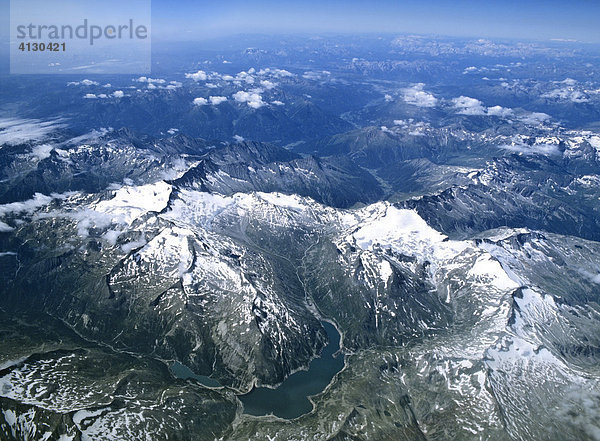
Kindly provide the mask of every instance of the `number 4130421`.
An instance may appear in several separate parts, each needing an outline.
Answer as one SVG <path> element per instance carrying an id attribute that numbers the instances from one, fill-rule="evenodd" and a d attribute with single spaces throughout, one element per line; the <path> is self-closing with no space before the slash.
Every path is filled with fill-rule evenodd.
<path id="1" fill-rule="evenodd" d="M 45 43 L 41 42 L 41 43 L 36 42 L 30 43 L 32 42 L 22 42 L 17 48 L 21 51 L 34 52 L 49 51 L 60 52 L 60 51 L 64 52 L 66 49 L 66 43 L 64 42 L 60 43 L 56 42 Z"/>

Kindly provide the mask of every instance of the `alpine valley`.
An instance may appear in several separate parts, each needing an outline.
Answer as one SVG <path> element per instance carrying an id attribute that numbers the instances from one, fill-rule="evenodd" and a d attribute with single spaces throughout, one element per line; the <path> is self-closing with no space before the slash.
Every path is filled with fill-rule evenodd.
<path id="1" fill-rule="evenodd" d="M 102 75 L 0 76 L 0 440 L 117 440 L 600 440 L 600 47 L 578 43 L 469 40 L 392 35 L 347 37 L 244 36 L 212 43 L 210 49 L 196 45 L 155 45 L 152 77 Z"/>

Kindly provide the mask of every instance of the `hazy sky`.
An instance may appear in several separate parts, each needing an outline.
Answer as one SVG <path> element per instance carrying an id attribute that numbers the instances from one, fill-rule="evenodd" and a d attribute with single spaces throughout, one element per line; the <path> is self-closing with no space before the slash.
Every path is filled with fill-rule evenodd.
<path id="1" fill-rule="evenodd" d="M 569 1 L 547 0 L 390 0 L 307 0 L 301 1 L 279 0 L 223 0 L 217 1 L 195 0 L 152 0 L 153 34 L 154 41 L 162 39 L 185 40 L 215 37 L 240 33 L 353 32 L 412 33 L 475 37 L 502 37 L 528 39 L 574 39 L 587 42 L 600 43 L 600 0 L 577 0 Z M 8 35 L 8 0 L 0 0 L 2 36 Z M 45 3 L 52 8 L 58 8 L 62 0 L 50 0 Z"/>
<path id="2" fill-rule="evenodd" d="M 574 39 L 591 42 L 600 42 L 600 0 L 557 1 L 553 0 L 451 0 L 381 0 L 369 1 L 347 0 L 308 0 L 302 1 L 276 0 L 243 1 L 235 0 L 216 2 L 184 0 L 180 1 L 154 0 L 152 4 L 154 36 L 185 38 L 215 36 L 234 33 L 279 32 L 401 32 L 460 36 L 505 37 L 537 39 Z"/>

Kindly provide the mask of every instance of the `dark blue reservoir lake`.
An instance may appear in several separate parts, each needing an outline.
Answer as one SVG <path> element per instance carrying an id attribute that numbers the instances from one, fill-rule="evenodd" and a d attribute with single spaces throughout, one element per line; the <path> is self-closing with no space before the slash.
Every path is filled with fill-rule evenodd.
<path id="1" fill-rule="evenodd" d="M 327 322 L 322 322 L 330 342 L 324 348 L 320 357 L 315 359 L 311 362 L 307 371 L 298 371 L 290 376 L 276 388 L 259 387 L 244 395 L 238 397 L 244 405 L 244 413 L 252 415 L 267 415 L 272 414 L 281 418 L 290 419 L 298 417 L 311 411 L 313 406 L 307 397 L 322 392 L 344 365 L 344 358 L 342 354 L 337 353 L 340 347 L 340 335 L 334 326 Z"/>
<path id="2" fill-rule="evenodd" d="M 329 340 L 328 344 L 324 347 L 320 356 L 311 361 L 308 371 L 299 371 L 291 375 L 276 388 L 258 387 L 246 394 L 238 396 L 244 406 L 244 413 L 257 416 L 272 414 L 285 419 L 292 419 L 312 411 L 312 405 L 308 397 L 322 392 L 344 365 L 344 356 L 338 352 L 340 348 L 340 335 L 335 327 L 327 322 L 322 322 Z M 193 373 L 189 368 L 176 361 L 171 367 L 172 375 L 182 379 L 193 379 L 208 387 L 221 387 L 220 383 L 215 379 Z"/>

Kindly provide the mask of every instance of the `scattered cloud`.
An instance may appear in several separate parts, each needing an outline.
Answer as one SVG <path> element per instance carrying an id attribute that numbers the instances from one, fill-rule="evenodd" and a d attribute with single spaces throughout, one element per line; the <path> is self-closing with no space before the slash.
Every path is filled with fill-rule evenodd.
<path id="1" fill-rule="evenodd" d="M 116 98 L 122 98 L 124 96 L 124 92 L 120 90 L 117 90 L 113 92 L 112 96 Z"/>
<path id="2" fill-rule="evenodd" d="M 239 91 L 233 94 L 233 98 L 238 102 L 245 103 L 250 107 L 254 109 L 257 109 L 265 105 L 260 94 L 255 92 Z"/>
<path id="3" fill-rule="evenodd" d="M 432 128 L 428 123 L 421 121 L 416 121 L 411 118 L 407 120 L 394 120 L 393 122 L 395 127 L 394 127 L 396 134 L 400 131 L 412 136 L 425 136 L 427 131 Z"/>
<path id="4" fill-rule="evenodd" d="M 155 79 L 143 76 L 141 76 L 134 81 L 139 82 L 151 84 L 162 84 L 166 83 L 166 80 L 162 79 Z"/>
<path id="5" fill-rule="evenodd" d="M 200 81 L 204 81 L 207 79 L 207 75 L 205 71 L 199 70 L 197 72 L 193 73 L 186 73 L 184 78 L 188 78 L 193 80 L 197 82 Z"/>
<path id="6" fill-rule="evenodd" d="M 482 115 L 504 117 L 509 117 L 515 113 L 512 109 L 499 106 L 485 107 L 483 103 L 479 100 L 471 97 L 461 96 L 452 100 L 453 105 L 457 110 L 457 114 L 470 115 Z"/>
<path id="7" fill-rule="evenodd" d="M 59 195 L 48 196 L 40 193 L 35 193 L 33 198 L 31 199 L 20 202 L 16 202 L 5 204 L 0 205 L 0 216 L 5 216 L 9 214 L 24 213 L 31 213 L 37 209 L 48 204 L 56 197 L 61 196 Z"/>
<path id="8" fill-rule="evenodd" d="M 109 127 L 110 128 L 103 128 L 97 129 L 99 130 L 94 129 L 87 133 L 70 139 L 63 144 L 73 145 L 92 140 L 95 140 L 113 131 L 113 129 Z"/>
<path id="9" fill-rule="evenodd" d="M 14 230 L 14 228 L 5 223 L 1 221 L 0 222 L 0 232 L 9 232 Z"/>
<path id="10" fill-rule="evenodd" d="M 62 122 L 65 120 L 59 119 L 45 121 L 34 119 L 5 118 L 0 120 L 0 145 L 15 145 L 29 141 L 39 141 L 46 138 L 51 132 L 67 126 Z"/>
<path id="11" fill-rule="evenodd" d="M 423 83 L 419 83 L 407 88 L 402 90 L 403 94 L 403 98 L 406 103 L 420 107 L 434 107 L 437 103 L 437 99 L 431 94 L 423 90 L 425 85 Z"/>
<path id="12" fill-rule="evenodd" d="M 98 82 L 87 79 L 84 79 L 84 80 L 76 82 L 69 82 L 68 81 L 67 86 L 75 86 L 79 85 L 88 86 L 96 86 L 100 84 Z"/>
<path id="13" fill-rule="evenodd" d="M 562 84 L 564 84 L 569 86 L 573 86 L 577 84 L 578 83 L 577 80 L 575 80 L 571 78 L 567 78 L 564 80 L 557 83 Z"/>
<path id="14" fill-rule="evenodd" d="M 239 135 L 234 135 L 233 137 L 236 142 L 243 142 L 245 140 L 244 137 L 243 137 Z"/>
<path id="15" fill-rule="evenodd" d="M 465 96 L 461 96 L 452 100 L 454 107 L 458 110 L 457 113 L 465 115 L 486 115 L 486 110 L 481 101 L 477 99 Z"/>
<path id="16" fill-rule="evenodd" d="M 210 104 L 214 105 L 218 105 L 222 103 L 227 101 L 227 97 L 221 96 L 210 96 L 209 98 Z"/>
<path id="17" fill-rule="evenodd" d="M 575 103 L 583 103 L 589 101 L 588 97 L 583 93 L 577 90 L 572 87 L 567 87 L 563 88 L 558 88 L 546 93 L 542 94 L 541 97 L 550 99 L 554 99 L 562 101 L 569 101 Z"/>
<path id="18" fill-rule="evenodd" d="M 538 125 L 542 124 L 546 122 L 552 118 L 548 114 L 540 112 L 533 112 L 519 117 L 520 121 L 526 124 L 534 125 Z"/>
<path id="19" fill-rule="evenodd" d="M 542 154 L 548 156 L 561 154 L 556 145 L 550 144 L 543 144 L 535 145 L 531 146 L 526 144 L 516 144 L 514 145 L 503 145 L 499 147 L 502 149 L 518 153 L 525 155 Z"/>
<path id="20" fill-rule="evenodd" d="M 42 160 L 47 158 L 51 156 L 51 152 L 54 148 L 54 146 L 47 144 L 42 144 L 34 147 L 33 148 L 31 154 L 32 157 L 36 158 L 41 161 Z"/>
<path id="21" fill-rule="evenodd" d="M 302 77 L 309 80 L 322 80 L 328 78 L 331 74 L 331 72 L 324 70 L 322 71 L 308 71 L 303 73 Z"/>
<path id="22" fill-rule="evenodd" d="M 221 96 L 211 96 L 207 99 L 202 97 L 195 98 L 192 103 L 197 106 L 212 105 L 218 105 L 226 101 L 227 101 L 227 97 Z"/>
<path id="23" fill-rule="evenodd" d="M 271 76 L 275 78 L 293 77 L 295 75 L 290 72 L 284 69 L 272 68 L 267 68 L 263 69 L 260 69 L 257 73 L 257 75 L 262 76 Z"/>
<path id="24" fill-rule="evenodd" d="M 261 80 L 260 83 L 261 87 L 266 88 L 264 89 L 268 90 L 272 89 L 276 87 L 276 84 L 271 81 L 267 80 Z"/>
<path id="25" fill-rule="evenodd" d="M 249 84 L 253 84 L 255 83 L 255 79 L 253 75 L 251 74 L 255 72 L 256 71 L 252 68 L 247 71 L 248 72 L 243 71 L 238 73 L 235 78 L 234 82 L 239 85 L 243 83 Z"/>
<path id="26" fill-rule="evenodd" d="M 503 107 L 501 106 L 494 106 L 487 108 L 487 115 L 492 116 L 507 117 L 511 116 L 515 113 L 512 109 Z"/>

